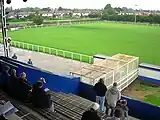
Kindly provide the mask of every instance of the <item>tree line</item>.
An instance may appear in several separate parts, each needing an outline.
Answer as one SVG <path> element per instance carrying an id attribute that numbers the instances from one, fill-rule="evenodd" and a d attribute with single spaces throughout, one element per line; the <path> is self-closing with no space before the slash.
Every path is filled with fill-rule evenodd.
<path id="1" fill-rule="evenodd" d="M 139 15 L 135 16 L 135 12 L 141 12 L 136 10 L 134 11 L 133 9 L 129 9 L 125 8 L 126 9 L 120 8 L 112 8 L 111 4 L 107 4 L 103 10 L 102 15 L 101 13 L 101 18 L 102 20 L 117 21 L 135 22 L 136 19 L 136 22 L 148 23 L 153 24 L 160 24 L 160 15 L 155 15 L 151 13 L 153 12 L 149 11 L 144 11 L 146 12 L 150 12 L 150 14 L 148 15 Z M 133 14 L 132 15 L 124 14 L 123 15 L 119 15 L 120 12 L 127 12 L 125 13 L 129 12 Z M 126 11 L 129 10 L 131 11 Z M 155 11 L 158 12 L 160 11 Z"/>

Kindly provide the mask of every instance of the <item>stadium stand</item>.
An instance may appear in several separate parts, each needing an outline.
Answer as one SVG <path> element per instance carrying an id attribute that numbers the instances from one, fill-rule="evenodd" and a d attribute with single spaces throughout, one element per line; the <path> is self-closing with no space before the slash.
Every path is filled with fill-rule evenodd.
<path id="1" fill-rule="evenodd" d="M 92 106 L 93 102 L 89 101 L 91 100 L 89 96 L 90 94 L 94 99 L 94 94 L 89 90 L 93 87 L 81 82 L 79 83 L 75 83 L 79 85 L 76 89 L 80 93 L 76 94 L 69 91 L 68 92 L 70 85 L 74 86 L 76 84 L 73 84 L 74 83 L 76 79 L 72 80 L 72 78 L 64 77 L 63 78 L 55 76 L 57 77 L 54 80 L 54 75 L 53 73 L 51 78 L 51 73 L 49 73 L 43 74 L 47 71 L 41 71 L 41 69 L 36 68 L 36 70 L 34 66 L 31 66 L 21 62 L 12 60 L 10 59 L 4 60 L 7 58 L 3 57 L 0 57 L 0 67 L 4 64 L 5 64 L 11 67 L 9 68 L 13 68 L 17 69 L 18 73 L 18 74 L 24 71 L 27 73 L 27 76 L 31 74 L 32 77 L 29 77 L 30 82 L 35 83 L 35 77 L 36 79 L 43 76 L 47 78 L 48 79 L 46 79 L 48 83 L 46 84 L 45 88 L 47 87 L 51 89 L 48 93 L 51 94 L 53 103 L 54 101 L 55 111 L 55 112 L 48 111 L 48 109 L 35 109 L 31 104 L 25 103 L 16 102 L 12 101 L 12 98 L 11 98 L 6 95 L 8 97 L 5 97 L 11 101 L 13 105 L 17 107 L 19 111 L 15 114 L 20 118 L 23 120 L 42 120 L 39 116 L 43 117 L 44 119 L 45 120 L 80 120 L 84 111 L 88 110 Z M 159 115 L 159 111 L 158 107 L 152 106 L 148 104 L 132 99 L 124 97 L 126 98 L 123 99 L 127 99 L 129 102 L 130 115 L 131 115 L 135 116 L 139 118 L 143 118 L 145 120 L 149 120 L 154 117 Z M 54 88 L 56 84 L 59 87 L 63 87 L 63 89 L 59 89 L 59 91 L 53 92 L 54 91 L 53 86 Z M 149 110 L 145 111 L 144 109 L 152 109 L 156 113 L 149 114 L 147 113 L 150 113 Z M 72 84 L 70 84 L 66 88 L 66 84 L 64 85 L 60 83 L 66 82 L 66 81 Z M 101 114 L 99 113 L 100 118 L 106 118 L 105 114 Z M 138 120 L 138 119 L 130 117 L 129 120 Z M 37 74 L 34 74 L 34 79 L 33 76 L 33 71 L 36 71 L 35 70 L 40 72 L 34 72 Z M 51 81 L 57 81 L 52 84 L 49 82 Z M 36 113 L 37 114 L 35 114 L 29 111 L 32 111 Z M 85 96 L 82 96 L 82 92 L 83 94 Z M 77 96 L 79 95 L 83 97 L 81 97 Z M 88 99 L 81 98 L 84 97 Z M 50 75 L 50 77 L 46 77 Z M 21 68 L 23 67 L 24 69 Z M 26 71 L 31 71 L 29 72 Z M 60 84 L 61 86 L 58 85 Z M 60 91 L 62 90 L 63 92 Z M 156 120 L 158 119 L 153 119 Z"/>
<path id="2" fill-rule="evenodd" d="M 19 105 L 15 103 L 12 101 L 11 100 L 12 104 L 19 110 L 15 113 L 21 120 L 41 120 L 35 116 L 31 113 L 30 113 Z M 1 100 L 10 101 L 6 94 L 4 92 L 0 91 L 0 98 Z"/>

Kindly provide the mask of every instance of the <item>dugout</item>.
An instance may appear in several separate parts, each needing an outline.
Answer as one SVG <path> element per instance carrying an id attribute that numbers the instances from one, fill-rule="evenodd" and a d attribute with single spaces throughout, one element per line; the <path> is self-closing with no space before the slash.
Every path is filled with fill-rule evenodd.
<path id="1" fill-rule="evenodd" d="M 78 71 L 71 72 L 72 75 L 75 76 L 80 77 L 82 82 L 92 85 L 95 85 L 98 81 L 100 78 L 104 78 L 104 82 L 107 87 L 110 88 L 115 81 L 116 83 L 117 81 L 119 90 L 122 90 L 131 84 L 138 76 L 138 72 L 139 58 L 134 56 L 131 56 L 123 54 L 117 54 L 111 57 L 105 56 L 107 57 L 103 56 L 102 57 L 98 55 L 96 56 L 94 56 L 94 63 L 87 66 L 83 67 Z"/>

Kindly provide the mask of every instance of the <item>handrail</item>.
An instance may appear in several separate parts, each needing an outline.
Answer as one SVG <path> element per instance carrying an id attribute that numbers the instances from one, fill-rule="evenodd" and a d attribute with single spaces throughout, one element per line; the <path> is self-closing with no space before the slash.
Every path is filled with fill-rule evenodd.
<path id="1" fill-rule="evenodd" d="M 53 55 L 60 56 L 65 58 L 69 58 L 73 60 L 77 60 L 81 62 L 86 62 L 91 64 L 93 60 L 93 56 L 85 55 L 86 54 L 77 53 L 65 50 L 59 49 L 54 48 L 50 47 L 43 46 L 29 43 L 16 41 L 12 41 L 11 44 L 11 46 L 20 48 L 29 50 L 41 52 L 46 53 Z M 58 52 L 62 52 L 61 54 Z M 86 59 L 84 58 L 85 56 L 86 58 Z M 77 56 L 79 57 L 76 57 Z"/>

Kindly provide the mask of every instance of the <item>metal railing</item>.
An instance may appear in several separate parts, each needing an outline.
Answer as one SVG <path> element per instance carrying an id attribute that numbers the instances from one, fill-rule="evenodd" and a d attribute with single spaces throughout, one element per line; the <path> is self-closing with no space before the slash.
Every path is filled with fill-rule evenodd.
<path id="1" fill-rule="evenodd" d="M 59 49 L 48 47 L 38 45 L 22 42 L 16 41 L 12 41 L 11 44 L 11 46 L 19 48 L 33 51 L 45 53 L 52 55 L 54 55 L 70 59 L 75 60 L 82 62 L 84 62 L 92 64 L 93 62 L 93 56 L 86 55 L 82 54 L 69 51 Z"/>

